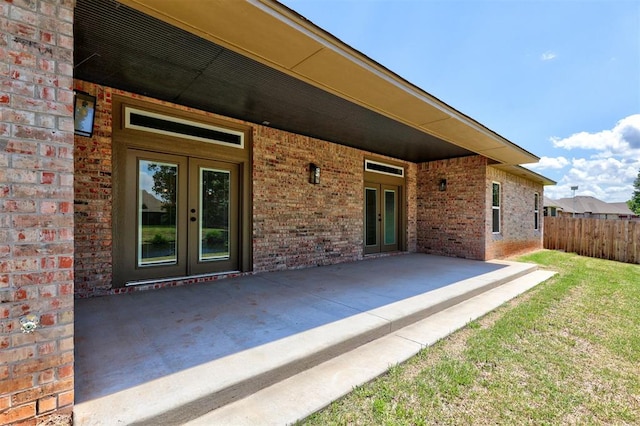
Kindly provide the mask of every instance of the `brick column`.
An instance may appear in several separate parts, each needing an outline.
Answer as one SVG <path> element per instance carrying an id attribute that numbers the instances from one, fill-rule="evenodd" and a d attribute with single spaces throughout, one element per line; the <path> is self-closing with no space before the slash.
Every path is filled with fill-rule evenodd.
<path id="1" fill-rule="evenodd" d="M 34 424 L 40 418 L 58 415 L 70 416 L 73 403 L 73 232 L 73 49 L 73 14 L 74 0 L 0 0 L 0 376 L 0 424 Z M 20 319 L 32 314 L 40 322 L 35 331 L 29 334 L 22 333 Z"/>

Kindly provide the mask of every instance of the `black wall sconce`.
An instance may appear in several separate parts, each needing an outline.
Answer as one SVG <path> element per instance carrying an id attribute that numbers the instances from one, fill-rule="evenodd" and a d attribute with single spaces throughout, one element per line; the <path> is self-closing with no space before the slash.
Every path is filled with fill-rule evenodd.
<path id="1" fill-rule="evenodd" d="M 74 91 L 74 134 L 87 137 L 91 137 L 93 133 L 94 119 L 95 115 L 96 97 L 84 92 L 78 91 Z"/>
<path id="2" fill-rule="evenodd" d="M 309 182 L 313 184 L 319 184 L 320 182 L 320 167 L 313 163 L 309 163 Z"/>
<path id="3" fill-rule="evenodd" d="M 439 191 L 446 191 L 447 187 L 447 180 L 445 179 L 441 179 L 439 182 Z"/>

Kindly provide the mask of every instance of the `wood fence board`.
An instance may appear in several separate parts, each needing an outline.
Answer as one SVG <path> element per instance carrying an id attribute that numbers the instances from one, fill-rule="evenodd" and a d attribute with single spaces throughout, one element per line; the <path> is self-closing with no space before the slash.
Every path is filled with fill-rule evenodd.
<path id="1" fill-rule="evenodd" d="M 640 264 L 640 220 L 624 220 L 558 217 L 545 217 L 544 224 L 543 244 L 545 248 L 553 250 L 562 250 L 586 256 Z"/>

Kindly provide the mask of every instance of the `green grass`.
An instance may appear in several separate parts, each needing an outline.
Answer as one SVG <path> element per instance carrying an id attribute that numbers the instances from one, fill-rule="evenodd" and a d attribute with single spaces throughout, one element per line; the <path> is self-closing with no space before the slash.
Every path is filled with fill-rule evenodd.
<path id="1" fill-rule="evenodd" d="M 142 226 L 142 241 L 148 243 L 154 241 L 154 239 L 159 240 L 163 240 L 167 242 L 175 242 L 176 234 L 176 227 L 172 225 L 157 225 L 153 226 Z"/>
<path id="2" fill-rule="evenodd" d="M 150 243 L 154 241 L 163 241 L 169 243 L 175 242 L 176 234 L 176 227 L 173 225 L 154 225 L 152 226 L 146 225 L 142 227 L 142 241 L 146 243 Z M 203 234 L 206 235 L 213 232 L 223 233 L 224 229 L 214 228 L 204 228 Z"/>
<path id="3" fill-rule="evenodd" d="M 300 423 L 310 425 L 534 424 L 640 424 L 640 266 L 589 258 L 554 251 L 540 251 L 517 259 L 526 262 L 538 263 L 541 267 L 558 271 L 556 276 L 420 353 L 406 363 L 392 368 L 386 375 L 355 389 L 352 393 Z"/>

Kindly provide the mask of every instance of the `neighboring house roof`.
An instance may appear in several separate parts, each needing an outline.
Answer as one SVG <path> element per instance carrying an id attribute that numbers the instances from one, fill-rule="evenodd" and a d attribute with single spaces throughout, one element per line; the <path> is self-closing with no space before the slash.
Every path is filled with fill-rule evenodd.
<path id="1" fill-rule="evenodd" d="M 626 202 L 619 202 L 617 203 L 608 203 L 614 210 L 612 213 L 623 215 L 635 215 L 635 214 L 628 206 Z"/>
<path id="2" fill-rule="evenodd" d="M 142 190 L 141 196 L 143 205 L 142 211 L 145 212 L 151 213 L 166 212 L 163 208 L 163 202 L 159 199 L 154 196 L 146 190 Z"/>
<path id="3" fill-rule="evenodd" d="M 536 162 L 539 158 L 448 105 L 347 45 L 290 9 L 273 0 L 189 2 L 182 0 L 122 0 L 118 3 L 99 0 L 77 0 L 74 24 L 74 77 L 197 108 L 414 162 L 420 162 L 479 154 L 502 164 L 513 165 Z"/>
<path id="4" fill-rule="evenodd" d="M 594 197 L 588 196 L 576 196 L 576 197 L 557 199 L 559 200 L 553 200 L 546 197 L 544 199 L 544 207 L 557 207 L 568 213 L 573 213 L 575 208 L 575 213 L 582 214 L 582 213 L 603 214 L 630 215 L 634 215 L 634 214 L 625 203 L 607 203 Z"/>

